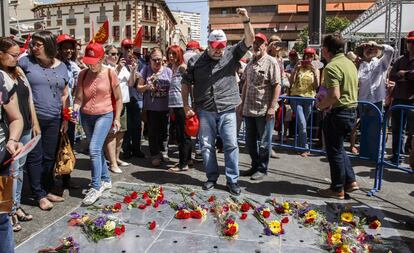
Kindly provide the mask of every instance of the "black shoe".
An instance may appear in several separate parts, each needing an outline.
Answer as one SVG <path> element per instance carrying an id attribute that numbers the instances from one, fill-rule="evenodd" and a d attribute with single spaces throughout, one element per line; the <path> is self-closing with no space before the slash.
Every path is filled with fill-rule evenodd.
<path id="1" fill-rule="evenodd" d="M 206 181 L 208 182 L 205 182 L 202 188 L 203 190 L 207 191 L 212 189 L 216 186 L 216 182 L 210 181 Z"/>
<path id="2" fill-rule="evenodd" d="M 393 156 L 388 160 L 394 164 L 398 165 L 403 162 L 403 158 L 400 154 L 400 156 L 398 160 L 398 156 Z"/>
<path id="3" fill-rule="evenodd" d="M 246 171 L 240 171 L 240 176 L 244 176 L 248 177 L 246 176 L 252 176 L 256 172 L 258 171 L 254 169 L 250 169 Z"/>
<path id="4" fill-rule="evenodd" d="M 266 174 L 259 171 L 256 171 L 253 175 L 252 174 L 250 179 L 253 180 L 262 180 Z"/>
<path id="5" fill-rule="evenodd" d="M 241 188 L 239 187 L 237 183 L 227 183 L 227 187 L 229 191 L 232 195 L 239 196 L 241 192 Z"/>
<path id="6" fill-rule="evenodd" d="M 140 150 L 138 151 L 133 153 L 133 156 L 139 158 L 145 158 L 145 154 Z"/>

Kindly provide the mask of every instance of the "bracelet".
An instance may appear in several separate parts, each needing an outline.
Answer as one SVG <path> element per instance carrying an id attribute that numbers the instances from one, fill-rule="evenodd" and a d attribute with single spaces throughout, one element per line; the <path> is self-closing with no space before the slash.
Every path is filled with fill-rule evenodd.
<path id="1" fill-rule="evenodd" d="M 20 142 L 14 139 L 9 138 L 8 141 L 12 141 L 16 143 L 18 143 Z"/>
<path id="2" fill-rule="evenodd" d="M 250 23 L 250 19 L 249 17 L 247 21 L 243 21 L 243 24 L 247 24 Z"/>

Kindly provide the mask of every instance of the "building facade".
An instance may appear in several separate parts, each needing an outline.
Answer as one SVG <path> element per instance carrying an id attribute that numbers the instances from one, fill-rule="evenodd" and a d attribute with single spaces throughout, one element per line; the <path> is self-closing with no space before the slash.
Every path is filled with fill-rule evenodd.
<path id="1" fill-rule="evenodd" d="M 174 13 L 173 14 L 177 22 L 177 24 L 175 27 L 175 32 L 173 36 L 172 43 L 174 45 L 178 45 L 184 49 L 185 47 L 186 49 L 186 45 L 191 39 L 191 28 L 189 24 L 181 19 L 182 18 Z"/>
<path id="2" fill-rule="evenodd" d="M 107 20 L 109 21 L 109 38 L 107 42 L 117 45 L 125 38 L 134 39 L 139 27 L 143 26 L 143 37 L 142 50 L 144 54 L 153 47 L 159 46 L 164 50 L 171 42 L 171 38 L 175 30 L 176 21 L 165 2 L 161 0 L 149 0 L 145 1 L 131 0 L 61 0 L 53 3 L 43 4 L 36 4 L 33 10 L 35 18 L 45 18 L 46 28 L 53 27 L 60 27 L 62 33 L 67 33 L 74 37 L 83 45 L 89 42 L 93 36 L 93 32 L 97 32 L 102 24 Z"/>
<path id="3" fill-rule="evenodd" d="M 176 16 L 180 17 L 181 20 L 187 23 L 191 30 L 190 31 L 190 36 L 189 40 L 195 40 L 199 42 L 200 42 L 201 34 L 201 17 L 200 13 L 193 12 L 177 11 L 173 11 L 172 13 Z"/>
<path id="4" fill-rule="evenodd" d="M 309 4 L 309 0 L 258 0 L 254 1 L 248 0 L 209 0 L 209 17 L 211 30 L 218 29 L 224 30 L 230 43 L 238 42 L 243 36 L 244 30 L 236 11 L 238 7 L 246 8 L 249 13 L 253 27 L 255 28 L 255 32 L 261 32 L 267 35 L 276 34 L 280 36 L 283 41 L 293 41 L 297 40 L 299 34 L 304 28 L 308 26 Z M 364 11 L 374 4 L 375 0 L 326 0 L 326 16 L 336 16 L 345 17 L 351 20 L 355 19 Z"/>

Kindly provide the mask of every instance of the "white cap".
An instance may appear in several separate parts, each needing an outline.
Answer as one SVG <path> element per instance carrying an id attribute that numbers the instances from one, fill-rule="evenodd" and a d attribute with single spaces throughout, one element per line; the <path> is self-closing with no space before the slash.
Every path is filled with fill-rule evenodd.
<path id="1" fill-rule="evenodd" d="M 209 42 L 222 41 L 227 41 L 226 35 L 225 34 L 223 30 L 213 30 L 209 35 L 208 40 Z"/>

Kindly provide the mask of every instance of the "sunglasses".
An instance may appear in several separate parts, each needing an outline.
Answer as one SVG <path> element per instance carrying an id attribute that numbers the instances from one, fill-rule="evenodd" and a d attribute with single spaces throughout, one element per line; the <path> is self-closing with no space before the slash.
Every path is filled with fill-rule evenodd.
<path id="1" fill-rule="evenodd" d="M 44 44 L 43 43 L 35 42 L 31 42 L 30 45 L 32 48 L 36 48 L 34 47 L 38 48 L 42 47 Z"/>
<path id="2" fill-rule="evenodd" d="M 134 48 L 131 46 L 124 46 L 123 48 L 127 50 L 131 50 Z"/>
<path id="3" fill-rule="evenodd" d="M 121 54 L 117 53 L 113 53 L 115 52 L 111 53 L 108 55 L 115 56 L 119 56 Z"/>

